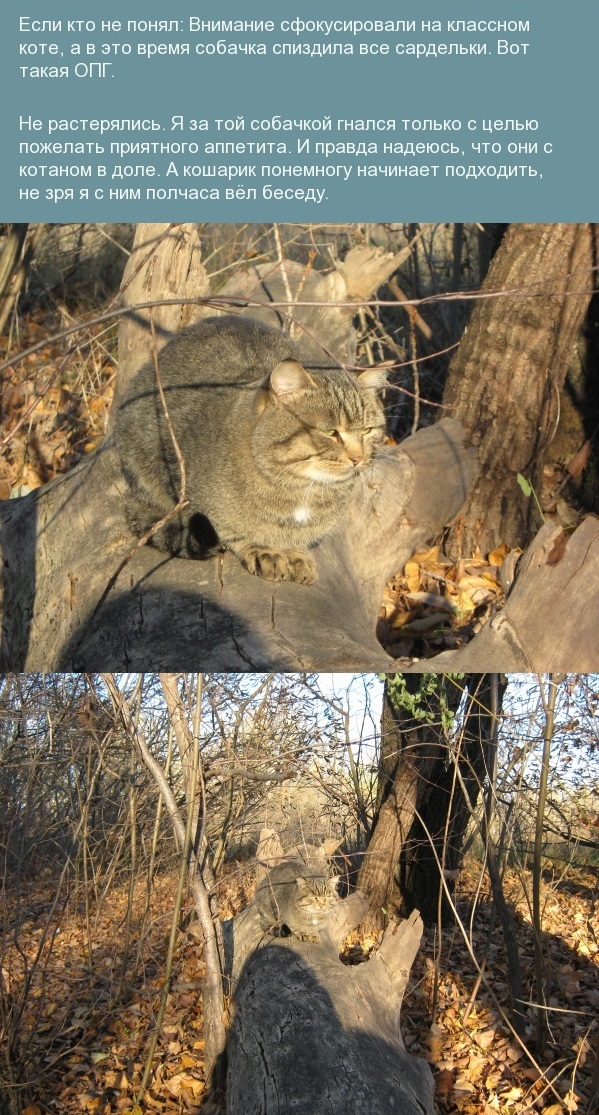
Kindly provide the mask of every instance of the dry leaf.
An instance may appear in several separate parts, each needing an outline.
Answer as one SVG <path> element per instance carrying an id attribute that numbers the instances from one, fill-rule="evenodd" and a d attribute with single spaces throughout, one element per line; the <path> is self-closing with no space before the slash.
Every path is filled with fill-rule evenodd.
<path id="1" fill-rule="evenodd" d="M 418 563 L 413 560 L 407 562 L 404 569 L 404 575 L 409 591 L 416 592 L 420 586 L 420 567 Z"/>
<path id="2" fill-rule="evenodd" d="M 453 1088 L 453 1070 L 445 1069 L 434 1075 L 436 1095 L 447 1095 Z"/>
<path id="3" fill-rule="evenodd" d="M 590 437 L 572 458 L 566 466 L 568 471 L 573 478 L 577 478 L 584 470 L 589 462 L 592 444 Z"/>
<path id="4" fill-rule="evenodd" d="M 504 543 L 489 553 L 488 558 L 490 564 L 499 567 L 502 565 L 505 558 L 510 551 L 508 546 Z"/>
<path id="5" fill-rule="evenodd" d="M 79 1103 L 84 1110 L 89 1112 L 93 1115 L 100 1110 L 103 1105 L 102 1097 L 88 1092 L 79 1095 Z"/>
<path id="6" fill-rule="evenodd" d="M 547 556 L 546 563 L 549 567 L 558 564 L 564 556 L 566 551 L 568 536 L 562 531 L 555 540 L 552 547 Z"/>
<path id="7" fill-rule="evenodd" d="M 473 1034 L 473 1036 L 478 1045 L 483 1049 L 487 1049 L 493 1042 L 496 1036 L 496 1033 L 494 1029 L 489 1029 Z"/>
<path id="8" fill-rule="evenodd" d="M 456 1080 L 454 1086 L 454 1092 L 456 1096 L 460 1094 L 469 1094 L 475 1091 L 474 1085 L 467 1079 L 463 1076 L 459 1076 Z"/>

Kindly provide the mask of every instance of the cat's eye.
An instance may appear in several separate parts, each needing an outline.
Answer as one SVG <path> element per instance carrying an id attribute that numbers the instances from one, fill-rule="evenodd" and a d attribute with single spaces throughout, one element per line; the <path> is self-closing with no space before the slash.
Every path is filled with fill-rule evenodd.
<path id="1" fill-rule="evenodd" d="M 370 427 L 362 429 L 362 434 L 367 435 L 373 432 L 374 428 L 373 427 Z"/>
<path id="2" fill-rule="evenodd" d="M 335 429 L 326 429 L 323 431 L 327 436 L 337 439 L 335 440 L 339 440 L 339 434 L 337 430 Z"/>

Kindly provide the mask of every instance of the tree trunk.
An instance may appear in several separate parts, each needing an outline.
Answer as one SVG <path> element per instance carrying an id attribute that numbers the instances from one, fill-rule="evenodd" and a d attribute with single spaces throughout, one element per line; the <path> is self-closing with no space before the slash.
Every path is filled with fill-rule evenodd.
<path id="1" fill-rule="evenodd" d="M 339 903 L 317 942 L 304 942 L 292 936 L 261 941 L 264 935 L 250 906 L 232 922 L 225 923 L 225 941 L 229 943 L 230 975 L 234 989 L 232 1005 L 233 1019 L 227 1046 L 227 1115 L 381 1115 L 381 1111 L 405 1115 L 433 1115 L 433 1079 L 427 1063 L 406 1053 L 397 1023 L 409 972 L 420 941 L 423 926 L 417 915 L 388 927 L 379 950 L 365 964 L 346 966 L 338 959 L 342 940 L 360 920 L 366 906 L 358 893 Z"/>
<path id="2" fill-rule="evenodd" d="M 476 674 L 465 677 L 455 684 L 455 688 L 467 692 L 468 703 L 459 735 L 459 747 L 453 758 L 449 758 L 446 745 L 430 772 L 420 795 L 420 803 L 407 847 L 403 851 L 400 863 L 401 891 L 404 911 L 420 908 L 425 923 L 432 924 L 438 919 L 440 898 L 443 918 L 451 915 L 445 887 L 451 895 L 455 882 L 455 874 L 462 862 L 462 850 L 468 825 L 489 771 L 489 741 L 493 738 L 494 719 L 500 709 L 505 684 L 499 685 L 499 707 L 494 711 L 491 698 L 493 679 L 490 675 Z M 445 885 L 442 881 L 442 872 L 445 876 Z M 459 778 L 455 768 L 457 762 Z"/>
<path id="3" fill-rule="evenodd" d="M 418 774 L 412 756 L 407 750 L 407 740 L 390 696 L 388 678 L 384 689 L 381 728 L 381 753 L 379 767 L 376 813 L 371 834 L 358 877 L 358 887 L 368 900 L 369 908 L 363 927 L 365 932 L 375 931 L 386 924 L 394 898 L 398 898 L 395 877 L 400 854 L 414 819 L 417 797 Z M 407 684 L 408 691 L 415 692 L 421 682 L 411 677 Z"/>
<path id="4" fill-rule="evenodd" d="M 485 554 L 504 541 L 510 547 L 527 545 L 542 522 L 534 499 L 525 497 L 515 478 L 520 472 L 540 494 L 544 454 L 555 433 L 559 414 L 559 395 L 595 284 L 594 267 L 597 261 L 597 235 L 595 226 L 584 224 L 512 224 L 508 230 L 490 266 L 483 290 L 491 296 L 478 301 L 458 352 L 451 365 L 444 400 L 453 415 L 460 419 L 480 453 L 480 475 L 451 538 L 453 552 L 470 555 L 478 545 Z M 508 292 L 495 298 L 491 292 Z"/>
<path id="5" fill-rule="evenodd" d="M 467 826 L 489 767 L 487 742 L 491 733 L 490 677 L 481 674 L 459 681 L 440 677 L 434 683 L 406 674 L 405 690 L 399 699 L 394 693 L 394 681 L 389 677 L 385 688 L 381 738 L 382 755 L 379 775 L 381 803 L 358 880 L 359 889 L 368 898 L 369 910 L 363 926 L 368 930 L 379 928 L 398 904 L 404 913 L 417 908 L 428 925 L 437 921 L 440 895 L 445 913 L 449 912 L 440 873 L 449 872 L 448 890 L 452 889 L 451 875 L 459 866 Z M 470 694 L 470 706 L 466 713 L 457 760 L 461 777 L 457 780 L 453 762 L 448 760 L 448 740 L 444 723 L 446 713 L 455 713 L 466 688 Z"/>
<path id="6" fill-rule="evenodd" d="M 12 281 L 22 255 L 29 225 L 25 223 L 19 223 L 8 226 L 9 229 L 0 259 L 0 331 L 2 331 L 14 303 L 14 294 L 11 288 Z"/>
<path id="7" fill-rule="evenodd" d="M 414 830 L 425 803 L 429 789 L 445 765 L 446 745 L 441 708 L 441 688 L 445 708 L 456 710 L 463 689 L 449 680 L 439 677 L 431 688 L 430 677 L 426 680 L 406 675 L 400 698 L 393 692 L 401 682 L 401 675 L 393 675 L 386 681 L 383 705 L 379 778 L 379 806 L 373 830 L 358 878 L 358 888 L 368 899 L 369 911 L 363 927 L 368 931 L 381 927 L 404 892 L 405 879 L 397 890 L 396 875 L 400 858 L 414 842 Z M 421 827 L 417 835 L 418 841 L 422 839 Z"/>
<path id="8" fill-rule="evenodd" d="M 120 293 L 123 304 L 130 307 L 153 300 L 176 299 L 183 291 L 199 299 L 209 294 L 209 280 L 200 259 L 201 245 L 198 229 L 195 225 L 151 224 L 137 224 L 132 249 L 123 276 Z M 123 318 L 119 327 L 119 370 L 111 410 L 111 420 L 117 409 L 125 387 L 134 374 L 180 330 L 196 323 L 204 313 L 203 306 L 196 304 L 182 304 L 175 302 L 169 305 L 136 310 Z"/>

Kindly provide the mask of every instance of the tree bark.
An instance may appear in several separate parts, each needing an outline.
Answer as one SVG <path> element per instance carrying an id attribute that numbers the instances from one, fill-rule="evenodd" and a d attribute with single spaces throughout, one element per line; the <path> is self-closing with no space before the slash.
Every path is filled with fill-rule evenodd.
<path id="1" fill-rule="evenodd" d="M 480 454 L 480 475 L 450 540 L 454 553 L 470 555 L 477 545 L 485 553 L 504 542 L 511 547 L 527 545 L 541 524 L 536 502 L 525 496 L 515 478 L 520 472 L 540 494 L 544 454 L 555 433 L 559 414 L 559 396 L 594 288 L 597 257 L 597 227 L 587 224 L 512 224 L 508 230 L 490 266 L 483 290 L 489 297 L 478 300 L 459 350 L 451 365 L 444 400 L 453 415 L 460 419 Z M 495 298 L 493 292 L 506 292 Z"/>
<path id="2" fill-rule="evenodd" d="M 209 280 L 200 258 L 201 244 L 198 229 L 193 225 L 142 224 L 137 225 L 132 249 L 123 276 L 120 293 L 123 304 L 131 307 L 154 300 L 175 299 L 184 291 L 200 299 L 209 294 Z M 111 420 L 128 382 L 144 363 L 152 357 L 154 350 L 158 353 L 168 340 L 182 329 L 195 324 L 205 313 L 202 305 L 176 303 L 133 311 L 122 319 L 119 328 L 119 370 L 111 410 Z"/>
<path id="3" fill-rule="evenodd" d="M 401 702 L 394 696 L 392 677 L 386 681 L 381 728 L 381 760 L 379 772 L 379 803 L 372 834 L 358 878 L 358 887 L 368 900 L 369 909 L 363 925 L 366 931 L 377 930 L 398 907 L 404 914 L 418 908 L 426 925 L 437 922 L 440 898 L 443 916 L 450 913 L 441 874 L 446 873 L 446 887 L 451 894 L 454 874 L 460 866 L 465 833 L 481 789 L 490 771 L 490 750 L 496 710 L 491 699 L 492 677 L 478 674 L 456 680 L 440 676 L 435 679 L 434 689 L 409 673 L 404 676 L 407 694 Z M 447 712 L 455 713 L 465 692 L 469 698 L 455 759 L 450 759 L 444 717 Z M 498 687 L 499 704 L 506 686 L 501 683 Z M 457 778 L 454 760 L 460 773 Z M 427 723 L 420 714 L 427 714 Z"/>
<path id="4" fill-rule="evenodd" d="M 32 227 L 26 224 L 13 225 L 0 261 L 0 333 L 4 332 L 5 327 L 17 303 L 24 285 L 28 277 L 30 266 L 44 233 L 45 225 L 40 223 Z"/>
<path id="5" fill-rule="evenodd" d="M 493 679 L 489 674 L 473 674 L 456 681 L 450 691 L 450 707 L 456 708 L 461 696 L 465 691 L 467 703 L 456 749 L 451 759 L 447 752 L 448 742 L 441 739 L 440 753 L 427 773 L 426 783 L 421 787 L 419 807 L 405 848 L 400 859 L 400 883 L 403 912 L 419 908 L 426 924 L 436 923 L 440 907 L 443 918 L 452 916 L 446 892 L 452 893 L 455 885 L 455 874 L 461 866 L 464 840 L 469 822 L 489 773 L 489 745 L 494 733 L 495 717 L 500 710 L 505 684 L 498 685 L 499 708 L 494 709 L 491 698 Z M 445 886 L 441 875 L 445 874 Z"/>
<path id="6" fill-rule="evenodd" d="M 438 688 L 417 700 L 422 683 L 419 677 L 407 676 L 405 680 L 408 697 L 418 702 L 418 710 L 431 717 L 425 721 L 394 698 L 391 678 L 386 682 L 383 707 L 381 737 L 381 761 L 379 773 L 379 793 L 380 803 L 372 833 L 358 878 L 358 888 L 368 899 L 369 911 L 363 925 L 367 932 L 377 929 L 384 925 L 397 903 L 407 900 L 408 907 L 413 910 L 415 903 L 411 899 L 406 874 L 407 856 L 415 857 L 423 838 L 422 826 L 419 822 L 433 787 L 445 769 L 446 745 Z M 439 677 L 435 685 L 444 687 L 446 707 L 456 710 L 461 697 L 463 685 L 453 684 L 450 679 Z M 428 895 L 425 887 L 420 897 L 425 909 L 425 920 L 432 921 L 436 915 L 436 898 L 438 888 L 438 872 L 432 881 L 433 893 Z M 398 888 L 395 880 L 401 856 L 402 878 Z"/>

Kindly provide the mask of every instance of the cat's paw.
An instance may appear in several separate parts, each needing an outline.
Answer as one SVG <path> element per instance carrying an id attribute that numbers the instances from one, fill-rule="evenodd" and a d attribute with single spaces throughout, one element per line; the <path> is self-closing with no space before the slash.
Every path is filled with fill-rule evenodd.
<path id="1" fill-rule="evenodd" d="M 264 547 L 252 546 L 238 554 L 244 566 L 248 571 L 261 578 L 273 581 L 289 581 L 307 585 L 314 583 L 317 578 L 317 571 L 315 563 L 305 551 L 282 551 Z"/>

